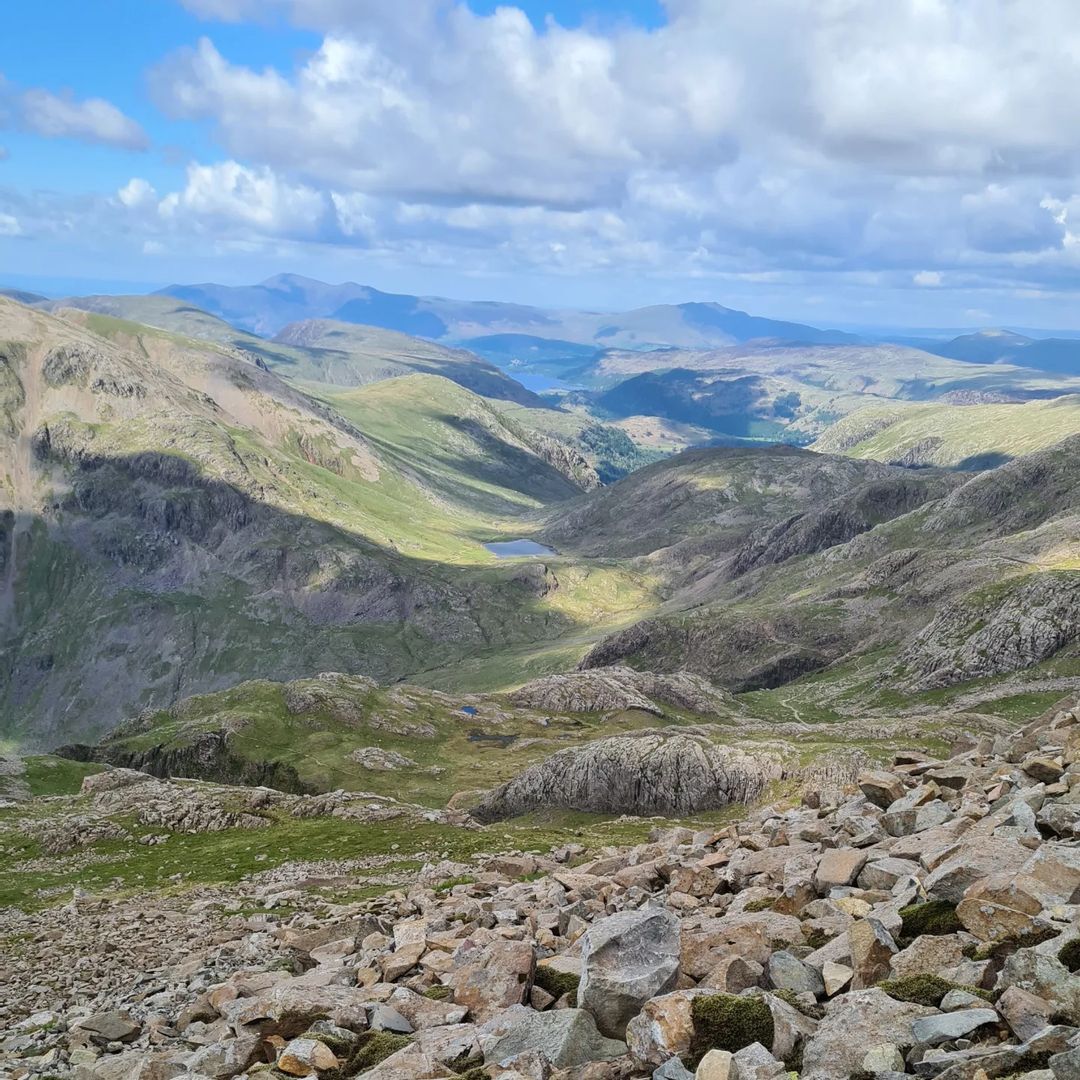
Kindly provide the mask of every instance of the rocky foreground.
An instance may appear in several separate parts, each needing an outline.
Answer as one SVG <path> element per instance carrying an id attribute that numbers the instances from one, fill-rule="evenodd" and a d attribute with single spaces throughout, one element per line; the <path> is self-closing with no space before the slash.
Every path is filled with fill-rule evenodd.
<path id="1" fill-rule="evenodd" d="M 430 862 L 407 887 L 353 905 L 313 901 L 307 889 L 316 878 L 274 871 L 235 887 L 231 902 L 260 912 L 227 914 L 214 890 L 111 906 L 78 896 L 61 909 L 10 919 L 5 928 L 25 947 L 5 963 L 0 1075 L 96 1078 L 362 1077 L 402 1080 L 458 1076 L 512 1080 L 688 1080 L 761 1080 L 792 1075 L 811 1080 L 912 1075 L 947 1080 L 1019 1077 L 1060 1080 L 1080 1077 L 1080 713 L 1061 708 L 1013 735 L 984 738 L 942 762 L 902 753 L 888 770 L 864 772 L 842 798 L 808 793 L 798 807 L 767 806 L 718 833 L 667 827 L 642 846 L 589 853 L 571 846 L 543 856 L 519 852 L 465 863 Z M 136 792 L 119 769 L 89 782 Z"/>

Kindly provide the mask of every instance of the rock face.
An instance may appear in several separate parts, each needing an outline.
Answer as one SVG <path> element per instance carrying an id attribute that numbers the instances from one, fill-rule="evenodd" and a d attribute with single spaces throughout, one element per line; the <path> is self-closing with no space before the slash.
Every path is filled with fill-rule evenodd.
<path id="1" fill-rule="evenodd" d="M 727 713 L 732 704 L 732 697 L 699 676 L 684 672 L 657 674 L 619 666 L 542 677 L 531 681 L 509 695 L 516 705 L 562 713 L 609 711 L 636 709 L 663 717 L 666 703 L 704 716 Z"/>
<path id="2" fill-rule="evenodd" d="M 0 911 L 0 940 L 15 943 L 0 968 L 0 1075 L 17 1080 L 145 1080 L 363 1076 L 368 1080 L 424 1080 L 483 1075 L 509 1080 L 753 1080 L 923 1077 L 927 1080 L 1059 1080 L 1076 1077 L 1080 1030 L 1080 856 L 1068 808 L 1080 805 L 1080 714 L 1070 706 L 943 762 L 904 753 L 872 780 L 805 805 L 766 805 L 721 828 L 657 827 L 647 841 L 630 847 L 567 845 L 550 853 L 479 853 L 468 863 L 433 860 L 404 871 L 392 892 L 353 902 L 347 896 L 357 877 L 325 878 L 308 862 L 185 893 L 65 897 L 43 912 Z M 325 813 L 364 826 L 384 819 L 369 800 L 163 782 L 141 773 L 113 769 L 88 778 L 79 799 L 32 801 L 26 827 L 65 834 L 149 820 L 165 831 L 219 815 Z M 882 825 L 891 816 L 940 802 L 953 812 L 895 836 Z M 405 830 L 432 821 L 403 803 L 391 807 Z M 333 879 L 342 891 L 320 892 Z"/>
<path id="3" fill-rule="evenodd" d="M 905 684 L 922 690 L 947 686 L 972 679 L 1021 670 L 1047 659 L 1080 637 L 1080 576 L 1066 573 L 1036 575 L 1030 580 L 1022 579 L 1004 595 L 989 596 L 981 606 L 967 599 L 945 606 L 904 651 L 901 661 L 911 673 Z"/>
<path id="4" fill-rule="evenodd" d="M 639 735 L 607 738 L 582 747 L 560 751 L 487 795 L 472 813 L 481 821 L 493 821 L 526 813 L 543 806 L 611 813 L 682 814 L 717 808 L 751 800 L 783 772 L 777 760 L 764 755 L 754 756 L 716 746 L 705 738 L 659 732 L 646 732 Z"/>
<path id="5" fill-rule="evenodd" d="M 680 952 L 679 921 L 671 912 L 661 909 L 643 909 L 638 911 L 615 914 L 597 923 L 586 932 L 582 941 L 582 973 L 577 996 L 578 1005 L 592 1013 L 601 1032 L 612 1037 L 623 1037 L 628 1023 L 647 1001 L 670 990 L 678 978 Z"/>

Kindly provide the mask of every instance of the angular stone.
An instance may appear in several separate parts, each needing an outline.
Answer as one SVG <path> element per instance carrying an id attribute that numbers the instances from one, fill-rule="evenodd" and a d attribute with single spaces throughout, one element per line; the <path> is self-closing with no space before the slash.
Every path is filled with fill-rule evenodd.
<path id="1" fill-rule="evenodd" d="M 873 986 L 888 977 L 892 958 L 898 950 L 892 937 L 878 919 L 868 918 L 855 923 L 848 929 L 853 971 L 852 990 L 860 990 Z"/>
<path id="2" fill-rule="evenodd" d="M 771 1080 L 775 1078 L 788 1076 L 784 1064 L 759 1043 L 755 1042 L 737 1051 L 732 1058 L 734 1080 Z"/>
<path id="3" fill-rule="evenodd" d="M 212 1080 L 228 1080 L 246 1071 L 254 1062 L 258 1056 L 262 1040 L 258 1035 L 250 1033 L 242 1033 L 235 1038 L 202 1047 L 195 1051 L 188 1064 L 191 1073 L 208 1077 Z"/>
<path id="4" fill-rule="evenodd" d="M 77 1029 L 88 1034 L 95 1041 L 100 1043 L 119 1042 L 130 1042 L 138 1036 L 142 1026 L 132 1018 L 130 1014 L 122 1009 L 94 1014 L 78 1022 Z"/>
<path id="5" fill-rule="evenodd" d="M 627 1054 L 627 1045 L 621 1041 L 605 1038 L 598 1030 L 591 1014 L 581 1009 L 561 1009 L 542 1013 L 526 1008 L 515 1008 L 499 1019 L 509 1021 L 509 1029 L 484 1047 L 485 1062 L 497 1064 L 528 1051 L 539 1051 L 554 1067 L 573 1068 L 592 1062 L 610 1060 Z"/>
<path id="6" fill-rule="evenodd" d="M 1025 761 L 1022 767 L 1024 772 L 1040 783 L 1053 784 L 1064 774 L 1064 767 L 1052 758 L 1043 756 L 1036 756 Z"/>
<path id="7" fill-rule="evenodd" d="M 916 1019 L 912 1025 L 912 1035 L 916 1043 L 922 1046 L 936 1046 L 942 1043 L 964 1037 L 984 1026 L 998 1023 L 998 1013 L 992 1008 L 973 1008 Z"/>
<path id="8" fill-rule="evenodd" d="M 673 1057 L 654 1070 L 652 1074 L 652 1080 L 695 1080 L 693 1073 L 686 1069 L 679 1058 Z"/>
<path id="9" fill-rule="evenodd" d="M 303 1034 L 317 1020 L 328 1019 L 340 1027 L 359 1033 L 367 1029 L 367 1008 L 372 1000 L 369 991 L 358 987 L 331 986 L 317 987 L 294 985 L 300 980 L 292 980 L 252 998 L 237 1000 L 237 1011 L 229 1013 L 233 1025 L 250 1025 L 263 1035 L 279 1034 L 287 1039 Z"/>
<path id="10" fill-rule="evenodd" d="M 1075 1048 L 1050 1057 L 1049 1062 L 1050 1070 L 1055 1080 L 1080 1080 L 1080 1048 Z"/>
<path id="11" fill-rule="evenodd" d="M 1027 876 L 1040 884 L 1039 896 L 1045 906 L 1080 903 L 1080 846 L 1053 841 L 1045 841 L 1020 870 Z"/>
<path id="12" fill-rule="evenodd" d="M 1053 1014 L 1053 1006 L 1047 1001 L 1016 986 L 1009 986 L 1002 993 L 995 1004 L 998 1011 L 1004 1018 L 1016 1037 L 1022 1041 L 1027 1041 L 1049 1026 L 1050 1019 Z"/>
<path id="13" fill-rule="evenodd" d="M 965 939 L 956 934 L 944 935 L 920 935 L 907 947 L 892 957 L 890 963 L 891 978 L 899 978 L 921 974 L 936 974 L 953 981 L 955 968 L 964 962 Z"/>
<path id="14" fill-rule="evenodd" d="M 825 1017 L 805 1047 L 800 1080 L 846 1080 L 859 1071 L 868 1048 L 887 1042 L 903 1046 L 911 1045 L 911 1025 L 915 1019 L 937 1014 L 932 1008 L 894 1000 L 879 989 L 853 991 L 832 1001 Z"/>
<path id="15" fill-rule="evenodd" d="M 822 967 L 822 975 L 825 992 L 827 996 L 832 997 L 845 987 L 851 980 L 854 973 L 851 967 L 830 961 L 826 961 Z"/>
<path id="16" fill-rule="evenodd" d="M 1045 1000 L 1051 1004 L 1054 1014 L 1067 1017 L 1070 1023 L 1080 1026 L 1080 978 L 1070 972 L 1056 956 L 1039 952 L 1037 948 L 1019 949 L 1007 959 L 1000 973 L 997 984 L 1000 989 L 1015 986 Z"/>
<path id="17" fill-rule="evenodd" d="M 446 978 L 454 990 L 454 1004 L 467 1008 L 474 1021 L 482 1022 L 513 1005 L 520 1005 L 528 999 L 535 972 L 535 951 L 529 943 L 522 941 L 497 940 L 490 943 L 478 958 L 451 972 Z"/>
<path id="18" fill-rule="evenodd" d="M 683 1055 L 690 1049 L 693 1033 L 692 1000 L 700 994 L 714 991 L 693 989 L 677 991 L 659 996 L 645 1003 L 644 1007 L 627 1025 L 626 1040 L 636 1060 L 658 1067 L 671 1057 Z"/>
<path id="19" fill-rule="evenodd" d="M 887 858 L 867 863 L 858 875 L 857 882 L 860 888 L 870 890 L 880 890 L 889 891 L 900 881 L 911 876 L 914 869 L 909 861 L 893 858 Z"/>
<path id="20" fill-rule="evenodd" d="M 868 856 L 865 852 L 851 848 L 836 848 L 825 851 L 822 855 L 815 873 L 814 883 L 820 893 L 826 894 L 832 887 L 852 885 L 867 860 Z"/>
<path id="21" fill-rule="evenodd" d="M 276 1065 L 279 1070 L 290 1076 L 305 1077 L 316 1075 L 320 1072 L 338 1068 L 341 1064 L 340 1060 L 326 1044 L 317 1039 L 299 1038 L 289 1042 L 279 1055 Z"/>
<path id="22" fill-rule="evenodd" d="M 869 801 L 883 810 L 887 810 L 893 803 L 902 798 L 905 792 L 905 787 L 901 779 L 892 773 L 881 770 L 873 770 L 860 773 L 857 779 L 857 783 L 860 789 Z"/>
<path id="23" fill-rule="evenodd" d="M 864 1073 L 876 1074 L 893 1072 L 902 1074 L 906 1071 L 904 1057 L 896 1043 L 882 1043 L 870 1048 L 863 1059 L 861 1068 Z"/>
<path id="24" fill-rule="evenodd" d="M 956 914 L 965 929 L 982 941 L 990 942 L 1030 935 L 1036 928 L 1036 919 L 1042 911 L 1042 903 L 1035 894 L 1041 889 L 1038 882 L 1023 874 L 991 874 L 968 888 L 962 901 L 957 905 Z M 1029 880 L 1032 888 L 1026 887 Z"/>
<path id="25" fill-rule="evenodd" d="M 699 985 L 732 994 L 739 994 L 744 990 L 761 984 L 765 969 L 757 962 L 734 955 L 722 960 Z"/>
<path id="26" fill-rule="evenodd" d="M 967 889 L 979 881 L 996 873 L 1018 872 L 1031 857 L 1030 850 L 1011 839 L 988 836 L 982 836 L 960 842 L 955 850 L 937 866 L 924 881 L 926 892 L 931 898 L 960 903 Z"/>
<path id="27" fill-rule="evenodd" d="M 582 939 L 582 973 L 578 991 L 578 1006 L 592 1013 L 601 1032 L 610 1037 L 624 1037 L 628 1021 L 638 1014 L 645 1003 L 673 988 L 678 978 L 681 942 L 679 919 L 664 909 L 647 908 L 614 914 L 593 924 Z"/>
<path id="28" fill-rule="evenodd" d="M 695 1073 L 695 1080 L 735 1080 L 734 1061 L 734 1055 L 730 1052 L 712 1048 L 701 1060 Z"/>
<path id="29" fill-rule="evenodd" d="M 796 994 L 809 993 L 816 997 L 826 992 L 822 974 L 784 949 L 770 955 L 768 966 L 768 976 L 771 986 L 779 990 L 789 990 Z"/>

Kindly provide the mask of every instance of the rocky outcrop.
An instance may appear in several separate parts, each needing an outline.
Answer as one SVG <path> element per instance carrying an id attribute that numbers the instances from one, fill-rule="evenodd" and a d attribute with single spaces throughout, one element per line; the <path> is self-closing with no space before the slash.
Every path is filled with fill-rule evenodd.
<path id="1" fill-rule="evenodd" d="M 663 674 L 643 672 L 622 665 L 547 676 L 531 681 L 509 695 L 515 705 L 560 713 L 608 712 L 635 709 L 663 718 L 666 705 L 703 715 L 722 715 L 729 712 L 733 704 L 731 696 L 699 676 L 686 672 Z"/>
<path id="2" fill-rule="evenodd" d="M 123 768 L 137 770 L 162 779 L 174 777 L 199 779 L 224 784 L 271 787 L 282 791 L 300 793 L 314 790 L 301 781 L 294 767 L 286 762 L 260 761 L 236 754 L 230 748 L 231 733 L 223 730 L 197 732 L 189 739 L 174 745 L 155 745 L 134 750 L 121 743 L 106 742 L 98 745 L 72 744 L 58 748 L 55 752 L 57 756 L 83 762 L 97 762 Z"/>
<path id="3" fill-rule="evenodd" d="M 574 809 L 607 813 L 680 814 L 719 808 L 758 797 L 770 781 L 783 774 L 778 760 L 765 755 L 756 756 L 718 746 L 705 737 L 650 731 L 641 734 L 607 738 L 579 747 L 560 751 L 488 794 L 472 812 L 481 821 L 493 821 L 524 814 L 541 807 Z"/>
<path id="4" fill-rule="evenodd" d="M 842 544 L 880 524 L 905 514 L 944 493 L 951 484 L 945 480 L 936 485 L 925 477 L 891 476 L 869 482 L 822 507 L 813 507 L 751 537 L 735 555 L 729 573 L 735 577 L 759 567 L 782 562 L 794 557 L 811 554 Z"/>
<path id="5" fill-rule="evenodd" d="M 924 689 L 950 686 L 973 679 L 1020 671 L 1049 658 L 1080 638 L 1080 573 L 1064 571 L 1028 574 L 998 589 L 988 590 L 946 605 L 903 651 L 900 662 L 905 673 L 902 684 L 911 688 Z"/>

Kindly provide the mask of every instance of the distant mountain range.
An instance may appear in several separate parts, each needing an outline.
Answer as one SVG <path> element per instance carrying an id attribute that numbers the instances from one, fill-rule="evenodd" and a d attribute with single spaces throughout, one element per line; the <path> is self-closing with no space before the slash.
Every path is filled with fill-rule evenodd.
<path id="1" fill-rule="evenodd" d="M 215 284 L 169 285 L 159 293 L 178 298 L 253 333 L 272 337 L 288 324 L 319 318 L 380 327 L 431 339 L 459 341 L 491 335 L 516 335 L 541 342 L 552 339 L 599 347 L 713 347 L 766 338 L 804 343 L 849 343 L 859 340 L 852 334 L 759 317 L 711 303 L 649 306 L 623 313 L 568 311 L 555 311 L 524 305 L 490 301 L 466 301 L 388 293 L 354 283 L 334 285 L 286 273 L 252 286 L 227 286 Z"/>
<path id="2" fill-rule="evenodd" d="M 967 362 L 981 363 L 1003 363 L 1050 372 L 1066 374 L 1080 373 L 1080 340 L 1068 338 L 1034 338 L 1007 330 L 992 329 L 959 336 L 947 342 L 919 342 L 920 348 L 938 355 Z"/>

